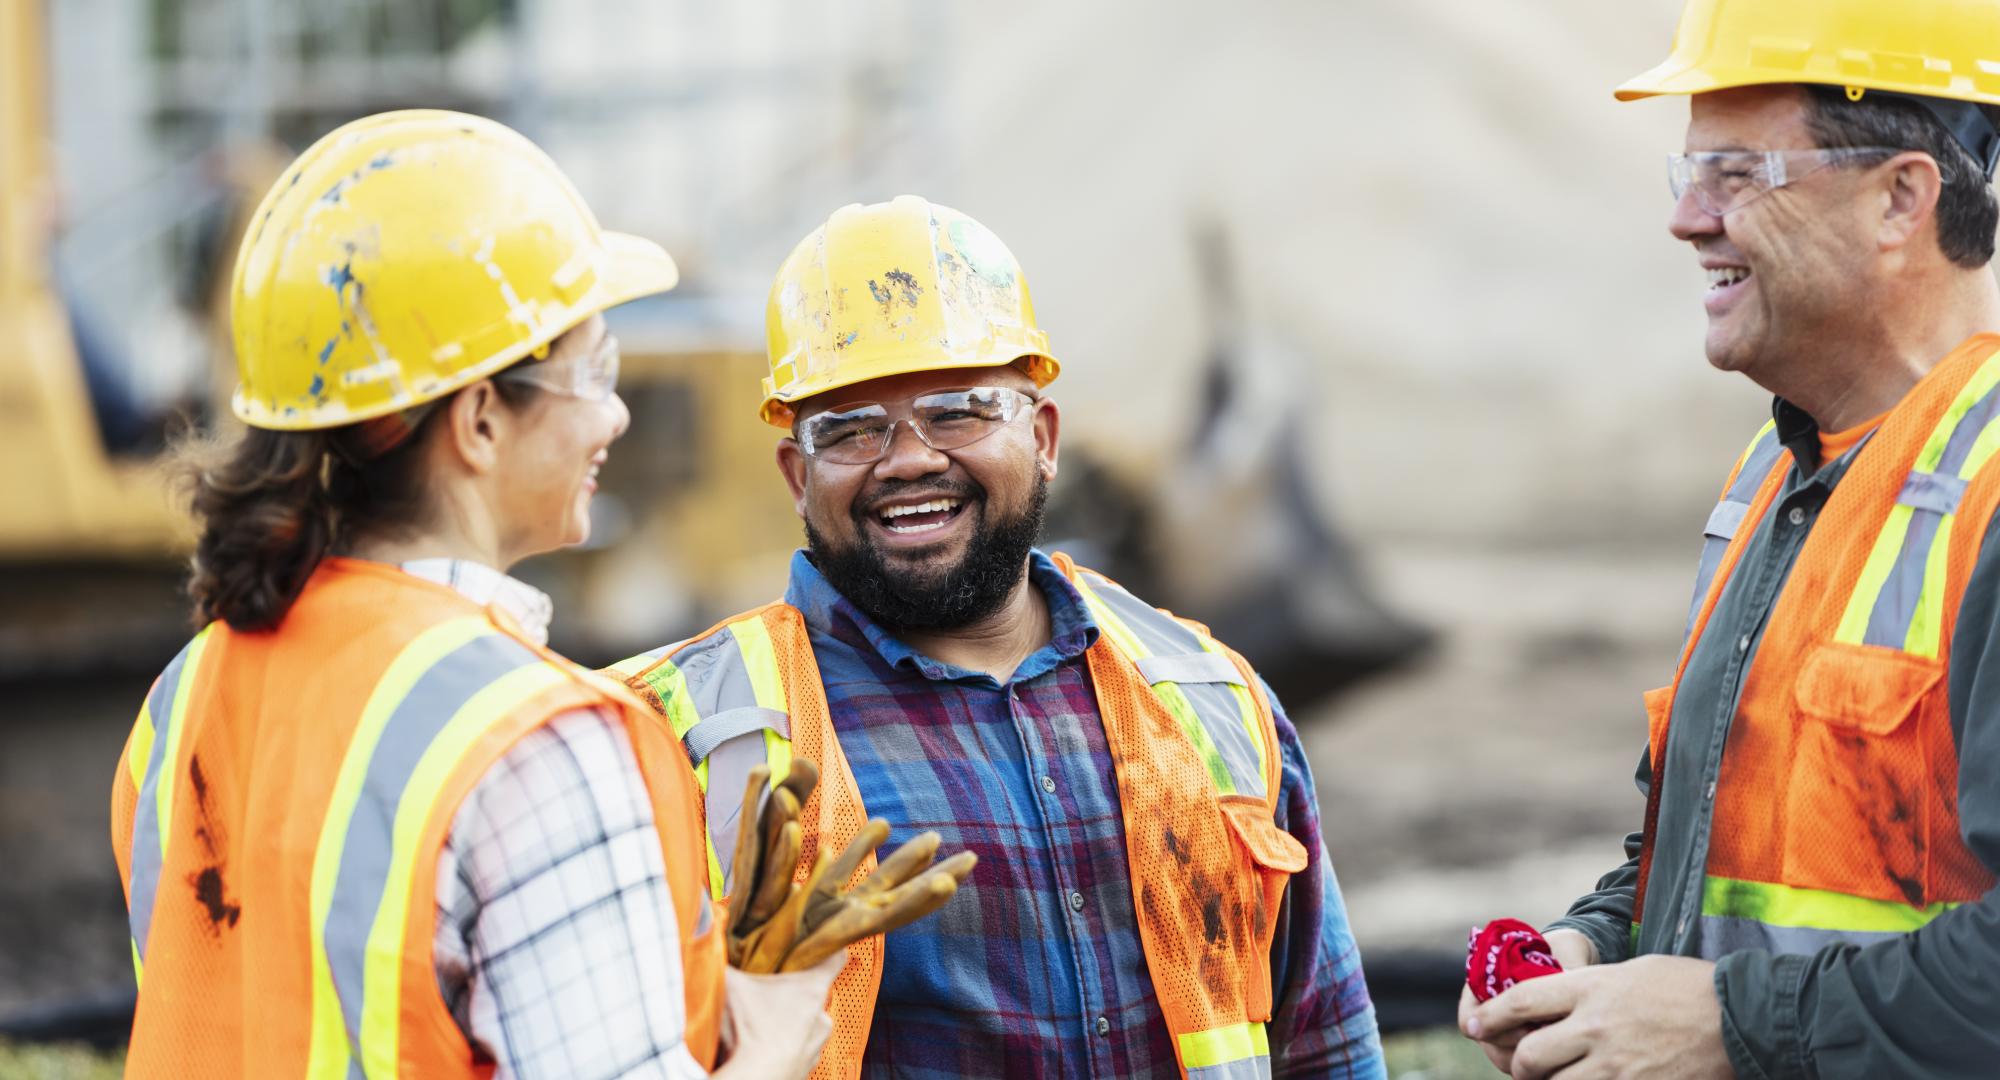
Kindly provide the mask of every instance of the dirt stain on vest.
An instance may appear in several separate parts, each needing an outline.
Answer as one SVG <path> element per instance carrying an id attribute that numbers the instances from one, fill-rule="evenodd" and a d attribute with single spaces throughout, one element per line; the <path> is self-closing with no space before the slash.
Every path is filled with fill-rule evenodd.
<path id="1" fill-rule="evenodd" d="M 227 901 L 220 867 L 209 866 L 190 878 L 197 903 L 201 905 L 208 917 L 211 931 L 219 934 L 223 928 L 235 928 L 241 913 L 241 906 Z"/>

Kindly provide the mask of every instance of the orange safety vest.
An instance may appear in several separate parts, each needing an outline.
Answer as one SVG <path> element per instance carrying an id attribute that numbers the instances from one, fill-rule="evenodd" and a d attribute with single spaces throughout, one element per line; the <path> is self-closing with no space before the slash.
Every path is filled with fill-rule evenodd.
<path id="1" fill-rule="evenodd" d="M 1246 660 L 1214 640 L 1204 627 L 1152 608 L 1106 578 L 1054 557 L 1083 596 L 1103 632 L 1086 656 L 1115 769 L 1142 945 L 1183 1072 L 1209 1080 L 1270 1076 L 1266 1023 L 1273 1012 L 1269 954 L 1288 877 L 1308 865 L 1304 846 L 1275 824 L 1280 764 L 1272 710 Z M 711 892 L 722 903 L 732 887 L 723 853 L 734 850 L 740 800 L 750 768 L 764 762 L 781 778 L 795 753 L 817 763 L 822 781 L 803 810 L 803 850 L 845 847 L 868 819 L 864 801 L 836 738 L 806 625 L 800 611 L 780 601 L 724 622 L 692 640 L 612 668 L 669 720 L 689 751 L 704 791 Z M 882 974 L 885 939 L 879 936 L 854 947 L 829 1003 L 836 1029 L 813 1076 L 846 1080 L 859 1074 Z M 858 882 L 875 869 L 872 853 L 851 880 Z"/>
<path id="2" fill-rule="evenodd" d="M 113 839 L 128 901 L 138 996 L 127 1069 L 132 1076 L 470 1077 L 488 1075 L 442 1000 L 433 958 L 436 865 L 457 807 L 482 776 L 524 734 L 571 708 L 600 707 L 622 718 L 650 792 L 680 930 L 690 1052 L 707 1065 L 715 1061 L 722 996 L 722 946 L 703 886 L 698 794 L 683 756 L 653 717 L 620 686 L 526 641 L 504 614 L 383 564 L 330 558 L 317 569 L 276 632 L 238 633 L 219 621 L 202 630 L 154 683 L 126 745 L 113 792 Z"/>
<path id="3" fill-rule="evenodd" d="M 1950 724 L 1946 671 L 1959 603 L 2000 497 L 2000 469 L 1983 469 L 2000 443 L 2000 335 L 1981 335 L 1960 346 L 1915 387 L 1862 446 L 1822 510 L 1786 582 L 1744 681 L 1716 785 L 1698 937 L 1701 956 L 1713 959 L 1744 948 L 1807 954 L 1835 941 L 1862 944 L 1910 933 L 1951 908 L 1978 899 L 1996 884 L 1962 839 L 1957 809 L 1958 755 Z M 1646 695 L 1653 776 L 1637 890 L 1642 905 L 1650 869 L 1673 698 L 1697 641 L 1757 523 L 1772 505 L 1793 463 L 1768 423 L 1742 457 L 1711 520 L 1702 576 L 1674 684 Z"/>

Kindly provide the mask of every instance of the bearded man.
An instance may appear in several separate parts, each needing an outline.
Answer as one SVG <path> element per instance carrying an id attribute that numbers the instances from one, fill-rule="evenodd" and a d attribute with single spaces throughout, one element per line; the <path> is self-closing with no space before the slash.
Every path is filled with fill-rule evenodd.
<path id="1" fill-rule="evenodd" d="M 776 275 L 767 312 L 769 359 L 762 418 L 787 431 L 775 455 L 807 533 L 784 599 L 614 669 L 673 724 L 706 786 L 712 894 L 727 899 L 744 779 L 760 764 L 781 775 L 796 754 L 816 762 L 822 781 L 803 811 L 803 850 L 841 849 L 879 814 L 893 846 L 929 830 L 979 858 L 957 901 L 937 917 L 854 946 L 829 1006 L 837 1027 L 815 1076 L 1370 1077 L 1384 1075 L 1379 1038 L 1336 880 L 1323 848 L 1311 774 L 1294 728 L 1249 664 L 1198 626 L 1151 607 L 1104 577 L 1037 549 L 1046 487 L 1057 473 L 1060 410 L 1044 391 L 1058 373 L 1017 261 L 991 232 L 961 213 L 910 197 L 841 209 L 797 246 Z"/>

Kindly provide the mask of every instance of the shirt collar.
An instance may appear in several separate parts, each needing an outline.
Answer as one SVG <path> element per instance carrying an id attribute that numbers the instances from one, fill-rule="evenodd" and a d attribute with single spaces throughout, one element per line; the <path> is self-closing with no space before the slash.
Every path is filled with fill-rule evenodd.
<path id="1" fill-rule="evenodd" d="M 1776 435 L 1781 446 L 1790 451 L 1803 479 L 1823 480 L 1829 487 L 1845 473 L 1846 467 L 1872 438 L 1873 432 L 1859 440 L 1834 463 L 1821 461 L 1820 428 L 1815 419 L 1802 408 L 1781 397 L 1774 397 L 1772 409 Z M 1841 464 L 1840 469 L 1827 469 L 1828 464 Z"/>
<path id="2" fill-rule="evenodd" d="M 824 578 L 803 549 L 794 553 L 785 601 L 802 612 L 808 627 L 855 647 L 871 649 L 892 667 L 915 671 L 932 680 L 983 680 L 992 684 L 991 676 L 932 659 L 913 649 L 859 609 Z M 1010 683 L 1032 679 L 1084 653 L 1096 640 L 1100 630 L 1081 595 L 1048 555 L 1036 548 L 1029 553 L 1028 580 L 1043 593 L 1051 615 L 1052 639 L 1022 662 L 1010 678 Z"/>
<path id="3" fill-rule="evenodd" d="M 483 606 L 491 604 L 501 608 L 536 645 L 546 645 L 553 612 L 552 601 L 545 593 L 513 577 L 480 563 L 468 560 L 439 557 L 413 560 L 400 564 L 400 569 L 413 576 L 448 586 L 472 602 Z"/>

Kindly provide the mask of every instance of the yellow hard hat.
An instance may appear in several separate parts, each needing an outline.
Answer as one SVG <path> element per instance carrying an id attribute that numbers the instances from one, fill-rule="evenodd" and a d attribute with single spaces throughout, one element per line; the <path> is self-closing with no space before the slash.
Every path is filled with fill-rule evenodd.
<path id="1" fill-rule="evenodd" d="M 1694 94 L 1740 86 L 1782 83 L 1810 83 L 2000 105 L 2000 5 L 1987 0 L 1687 0 L 1668 59 L 1617 88 L 1616 98 L 1627 101 L 1661 94 Z"/>
<path id="2" fill-rule="evenodd" d="M 286 170 L 255 212 L 238 254 L 231 294 L 233 334 L 241 383 L 232 402 L 237 416 L 254 427 L 287 430 L 331 428 L 382 416 L 446 395 L 531 355 L 546 356 L 549 342 L 597 311 L 675 286 L 678 269 L 663 249 L 646 239 L 603 231 L 575 189 L 546 154 L 520 134 L 489 119 L 446 111 L 414 110 L 379 114 L 343 126 L 316 142 Z"/>
<path id="3" fill-rule="evenodd" d="M 767 342 L 771 373 L 764 381 L 763 419 L 782 428 L 792 423 L 792 402 L 840 387 L 906 372 L 1016 364 L 1040 387 L 1054 380 L 1061 369 L 1036 323 L 1028 285 L 1017 261 L 995 235 L 967 215 L 914 196 L 900 196 L 891 202 L 843 207 L 797 245 L 778 270 L 767 304 Z"/>

